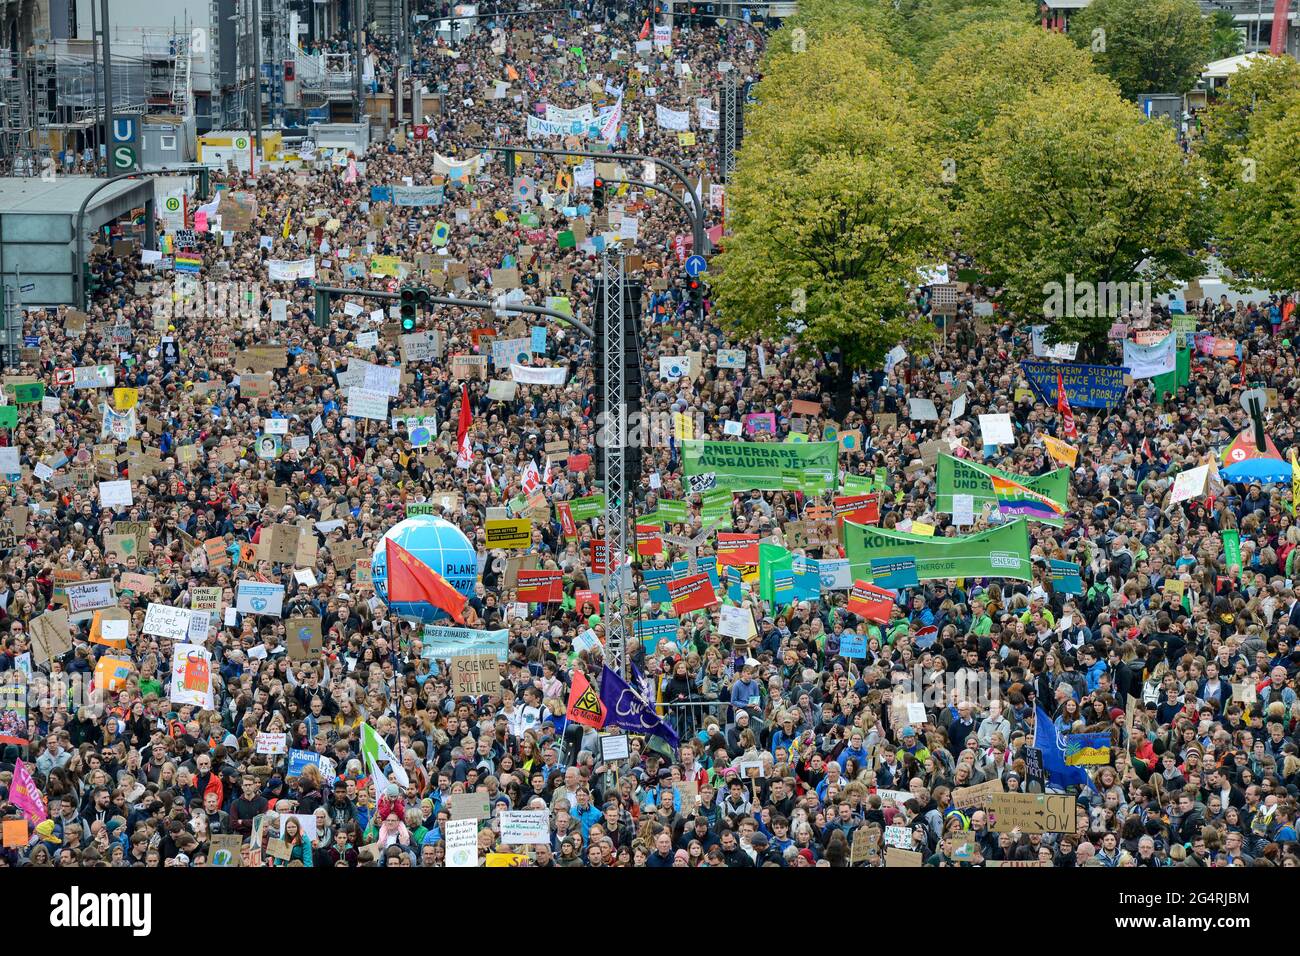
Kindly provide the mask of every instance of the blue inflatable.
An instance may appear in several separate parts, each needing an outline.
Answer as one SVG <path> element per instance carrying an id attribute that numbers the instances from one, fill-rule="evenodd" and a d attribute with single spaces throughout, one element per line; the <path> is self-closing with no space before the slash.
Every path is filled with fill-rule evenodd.
<path id="1" fill-rule="evenodd" d="M 441 518 L 427 515 L 418 515 L 407 518 L 390 528 L 379 541 L 372 557 L 371 568 L 376 595 L 399 617 L 426 623 L 434 623 L 448 618 L 445 612 L 425 602 L 390 602 L 387 593 L 387 566 L 386 541 L 391 538 L 416 558 L 441 575 L 461 594 L 471 598 L 478 578 L 477 554 L 472 543 L 457 527 Z"/>

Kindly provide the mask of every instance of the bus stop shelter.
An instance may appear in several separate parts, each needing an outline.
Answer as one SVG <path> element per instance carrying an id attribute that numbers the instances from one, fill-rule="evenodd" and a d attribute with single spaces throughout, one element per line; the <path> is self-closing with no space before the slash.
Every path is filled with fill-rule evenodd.
<path id="1" fill-rule="evenodd" d="M 84 176 L 58 176 L 50 181 L 37 177 L 0 178 L 0 276 L 9 305 L 35 306 L 76 304 L 76 275 L 83 265 L 78 261 L 76 236 L 79 214 L 86 241 L 83 248 L 88 252 L 99 229 L 135 209 L 145 208 L 145 247 L 154 245 L 154 181 L 147 177 L 108 183 L 100 178 Z"/>

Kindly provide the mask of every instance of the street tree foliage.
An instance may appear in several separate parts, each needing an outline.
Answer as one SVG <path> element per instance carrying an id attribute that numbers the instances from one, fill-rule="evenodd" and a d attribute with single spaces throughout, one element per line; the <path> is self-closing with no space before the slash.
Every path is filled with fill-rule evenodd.
<path id="1" fill-rule="evenodd" d="M 888 350 L 905 338 L 930 334 L 928 326 L 908 322 L 910 294 L 919 266 L 932 262 L 938 251 L 944 207 L 938 188 L 938 169 L 923 146 L 929 125 L 915 103 L 914 76 L 879 42 L 854 28 L 832 37 L 810 35 L 805 53 L 774 52 L 769 58 L 757 106 L 747 113 L 745 144 L 727 191 L 729 236 L 711 272 L 714 297 L 724 322 L 738 332 L 782 335 L 797 329 L 801 346 L 813 354 L 839 350 L 844 360 L 840 373 L 879 364 Z"/>
<path id="2" fill-rule="evenodd" d="M 1124 283 L 1150 281 L 1154 295 L 1201 273 L 1197 255 L 1206 238 L 1205 198 L 1195 162 L 1189 163 L 1163 123 L 1148 120 L 1104 79 L 1054 85 L 1013 102 L 1001 112 L 979 139 L 978 155 L 958 218 L 963 244 L 1003 289 L 1002 304 L 1026 319 L 1043 315 L 1052 283 Z M 1066 314 L 1047 324 L 1050 341 L 1083 341 L 1095 349 L 1104 344 L 1113 315 Z"/>
<path id="3" fill-rule="evenodd" d="M 1257 100 L 1256 109 L 1245 122 L 1244 137 L 1223 142 L 1225 156 L 1215 172 L 1217 223 L 1216 244 L 1221 261 L 1231 271 L 1234 285 L 1239 288 L 1300 289 L 1300 261 L 1294 253 L 1300 238 L 1300 173 L 1295 156 L 1300 139 L 1300 90 L 1293 88 L 1274 90 L 1271 98 Z M 1230 103 L 1223 116 L 1231 118 Z"/>
<path id="4" fill-rule="evenodd" d="M 1279 111 L 1289 103 L 1293 94 L 1300 92 L 1300 63 L 1288 56 L 1276 57 L 1261 55 L 1233 75 L 1225 89 L 1219 93 L 1201 118 L 1202 136 L 1197 145 L 1197 153 L 1204 161 L 1209 174 L 1220 187 L 1240 177 L 1243 170 L 1242 160 L 1247 158 L 1249 139 L 1277 120 Z"/>
<path id="5" fill-rule="evenodd" d="M 973 161 L 978 138 L 1004 108 L 1027 95 L 1046 90 L 1058 83 L 1072 83 L 1097 78 L 1090 56 L 1063 35 L 1010 19 L 977 22 L 946 37 L 925 78 L 921 94 L 937 124 L 936 155 L 945 166 L 954 201 L 962 197 L 968 165 Z"/>
<path id="6" fill-rule="evenodd" d="M 1113 79 L 1125 97 L 1134 99 L 1143 94 L 1182 94 L 1191 90 L 1211 57 L 1212 41 L 1212 22 L 1202 15 L 1197 0 L 1093 0 L 1088 6 L 1074 14 L 1070 23 L 1070 35 L 1076 43 L 1092 52 L 1099 69 Z"/>

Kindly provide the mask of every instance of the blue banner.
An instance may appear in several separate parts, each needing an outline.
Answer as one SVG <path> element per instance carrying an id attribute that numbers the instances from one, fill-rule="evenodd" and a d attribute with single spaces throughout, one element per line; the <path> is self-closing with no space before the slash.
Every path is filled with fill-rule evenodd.
<path id="1" fill-rule="evenodd" d="M 1051 579 L 1054 591 L 1063 594 L 1082 594 L 1083 590 L 1079 564 L 1051 559 Z"/>
<path id="2" fill-rule="evenodd" d="M 679 618 L 665 618 L 648 621 L 637 621 L 634 626 L 636 636 L 642 643 L 648 656 L 654 653 L 661 638 L 676 642 Z"/>
<path id="3" fill-rule="evenodd" d="M 391 202 L 393 198 L 391 186 L 380 186 L 376 185 L 370 187 L 370 202 L 382 202 L 386 201 Z"/>
<path id="4" fill-rule="evenodd" d="M 1022 361 L 1020 365 L 1032 388 L 1045 403 L 1055 406 L 1057 402 L 1057 377 L 1059 372 L 1064 383 L 1068 400 L 1072 407 L 1099 408 L 1114 408 L 1123 404 L 1126 393 L 1124 377 L 1127 372 L 1126 368 L 1099 365 L 1057 364 L 1045 361 Z"/>
<path id="5" fill-rule="evenodd" d="M 673 579 L 673 573 L 671 569 L 645 569 L 643 573 L 643 580 L 648 592 L 649 599 L 656 603 L 670 602 L 671 598 L 667 586 L 668 582 Z"/>
<path id="6" fill-rule="evenodd" d="M 915 557 L 885 557 L 870 559 L 871 582 L 879 587 L 895 590 L 919 586 L 919 577 Z"/>

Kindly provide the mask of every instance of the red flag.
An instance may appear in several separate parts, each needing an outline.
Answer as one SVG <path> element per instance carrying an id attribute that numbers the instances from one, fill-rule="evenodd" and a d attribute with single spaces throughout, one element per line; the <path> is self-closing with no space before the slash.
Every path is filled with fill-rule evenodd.
<path id="1" fill-rule="evenodd" d="M 583 725 L 598 729 L 604 726 L 606 718 L 606 710 L 595 689 L 580 671 L 574 671 L 566 712 L 567 719 Z"/>
<path id="2" fill-rule="evenodd" d="M 1058 369 L 1058 394 L 1057 407 L 1063 418 L 1064 434 L 1071 439 L 1077 439 L 1077 430 L 1074 417 L 1071 409 L 1063 382 L 1063 374 Z"/>
<path id="3" fill-rule="evenodd" d="M 651 31 L 651 20 L 647 16 L 639 35 L 639 39 L 642 40 L 649 38 Z"/>
<path id="4" fill-rule="evenodd" d="M 390 538 L 386 540 L 387 572 L 387 594 L 390 602 L 427 602 L 447 613 L 458 624 L 465 625 L 463 610 L 468 600 L 453 588 L 441 575 L 420 561 Z"/>
<path id="5" fill-rule="evenodd" d="M 471 467 L 473 459 L 472 447 L 469 438 L 469 431 L 472 421 L 472 413 L 470 408 L 467 383 L 463 383 L 458 425 L 457 442 L 457 467 L 464 468 Z"/>

